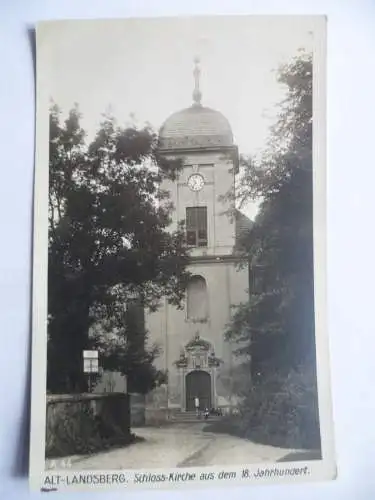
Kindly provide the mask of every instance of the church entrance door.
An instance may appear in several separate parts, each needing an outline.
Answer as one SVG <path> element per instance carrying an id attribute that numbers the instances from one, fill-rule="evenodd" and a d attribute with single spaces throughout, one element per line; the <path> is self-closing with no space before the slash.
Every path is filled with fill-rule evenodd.
<path id="1" fill-rule="evenodd" d="M 211 409 L 211 378 L 210 374 L 204 371 L 196 370 L 191 372 L 186 375 L 186 411 L 195 411 L 195 397 L 199 397 L 200 406 L 201 411 L 205 408 Z"/>

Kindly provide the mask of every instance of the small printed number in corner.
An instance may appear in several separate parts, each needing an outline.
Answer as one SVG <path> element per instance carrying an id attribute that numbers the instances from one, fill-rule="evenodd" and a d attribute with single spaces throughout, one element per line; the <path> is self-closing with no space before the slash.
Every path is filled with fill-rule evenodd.
<path id="1" fill-rule="evenodd" d="M 50 470 L 57 470 L 68 469 L 72 467 L 72 463 L 71 458 L 66 458 L 62 459 L 56 459 L 50 460 L 48 463 L 48 467 L 46 467 Z"/>

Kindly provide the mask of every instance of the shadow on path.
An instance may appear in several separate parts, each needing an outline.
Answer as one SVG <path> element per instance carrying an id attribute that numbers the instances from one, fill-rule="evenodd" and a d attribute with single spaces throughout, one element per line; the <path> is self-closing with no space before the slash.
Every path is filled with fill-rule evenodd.
<path id="1" fill-rule="evenodd" d="M 177 468 L 192 466 L 197 465 L 196 462 L 197 461 L 202 457 L 204 453 L 209 447 L 212 443 L 212 441 L 208 441 L 207 443 L 196 451 L 181 462 L 177 464 Z"/>
<path id="2" fill-rule="evenodd" d="M 290 453 L 279 459 L 278 462 L 287 462 L 300 461 L 321 460 L 322 458 L 321 451 L 319 450 L 307 450 L 305 451 L 298 451 Z"/>

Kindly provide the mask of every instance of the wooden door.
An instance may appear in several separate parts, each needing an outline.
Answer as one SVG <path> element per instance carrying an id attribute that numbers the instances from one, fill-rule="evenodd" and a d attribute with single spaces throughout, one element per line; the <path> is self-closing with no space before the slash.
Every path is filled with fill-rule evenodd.
<path id="1" fill-rule="evenodd" d="M 211 378 L 210 374 L 204 371 L 199 370 L 195 370 L 186 375 L 186 410 L 191 411 L 195 410 L 195 398 L 198 397 L 199 399 L 199 406 L 202 411 L 206 408 L 211 409 Z"/>

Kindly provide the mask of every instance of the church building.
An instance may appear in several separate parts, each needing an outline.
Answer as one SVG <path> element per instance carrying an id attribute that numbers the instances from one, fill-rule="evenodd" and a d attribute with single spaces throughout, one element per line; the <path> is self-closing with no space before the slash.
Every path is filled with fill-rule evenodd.
<path id="1" fill-rule="evenodd" d="M 182 159 L 184 166 L 176 181 L 164 180 L 161 189 L 169 191 L 174 206 L 172 230 L 176 229 L 179 221 L 185 220 L 187 243 L 190 248 L 190 259 L 188 269 L 192 275 L 186 291 L 186 297 L 182 311 L 164 302 L 156 312 L 147 313 L 145 319 L 151 342 L 159 345 L 163 351 L 156 362 L 157 368 L 168 371 L 168 380 L 164 403 L 153 393 L 148 399 L 148 404 L 167 406 L 168 410 L 185 411 L 194 410 L 194 398 L 199 398 L 201 408 L 229 408 L 233 405 L 232 380 L 232 370 L 236 362 L 232 346 L 224 340 L 224 333 L 235 305 L 248 300 L 249 276 L 246 266 L 239 269 L 236 248 L 240 234 L 251 226 L 251 221 L 233 207 L 233 201 L 224 201 L 223 197 L 235 189 L 235 174 L 238 169 L 239 157 L 229 122 L 220 112 L 202 105 L 202 97 L 200 89 L 200 70 L 196 59 L 194 73 L 195 83 L 192 106 L 171 115 L 162 125 L 159 135 L 160 152 L 166 157 Z"/>

